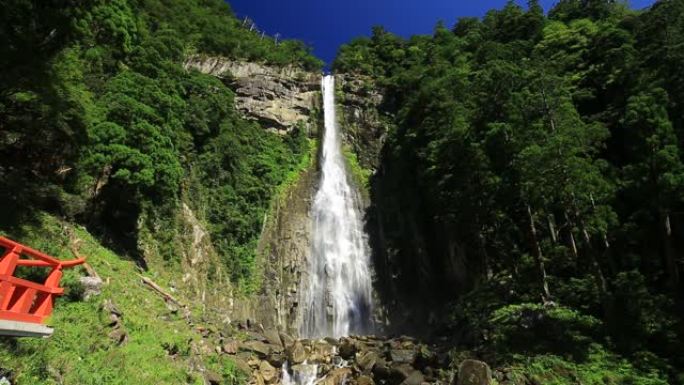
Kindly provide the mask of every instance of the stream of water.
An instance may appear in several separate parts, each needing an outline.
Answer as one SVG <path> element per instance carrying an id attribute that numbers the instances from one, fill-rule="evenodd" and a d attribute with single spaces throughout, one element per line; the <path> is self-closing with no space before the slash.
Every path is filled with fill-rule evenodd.
<path id="1" fill-rule="evenodd" d="M 302 296 L 303 314 L 299 337 L 313 339 L 327 337 L 339 338 L 353 334 L 364 334 L 370 332 L 372 307 L 372 283 L 369 252 L 366 235 L 364 231 L 359 192 L 350 181 L 341 147 L 341 142 L 336 114 L 335 93 L 335 79 L 332 75 L 323 77 L 322 84 L 324 115 L 324 128 L 321 158 L 321 178 L 312 208 L 312 244 L 308 270 L 309 274 Z M 309 364 L 306 369 L 292 375 L 284 371 L 283 384 L 310 384 L 315 381 L 316 367 Z"/>

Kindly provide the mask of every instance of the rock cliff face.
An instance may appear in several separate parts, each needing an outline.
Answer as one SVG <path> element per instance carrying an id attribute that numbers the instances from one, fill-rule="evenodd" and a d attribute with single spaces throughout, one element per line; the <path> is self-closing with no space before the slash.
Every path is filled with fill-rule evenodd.
<path id="1" fill-rule="evenodd" d="M 338 92 L 338 108 L 340 112 L 340 122 L 345 141 L 356 155 L 361 166 L 370 170 L 377 170 L 379 166 L 381 150 L 387 135 L 388 125 L 381 113 L 381 107 L 385 99 L 382 93 L 370 78 L 366 77 L 343 74 L 337 76 Z"/>
<path id="2" fill-rule="evenodd" d="M 234 321 L 248 321 L 270 328 L 276 328 L 296 335 L 299 322 L 298 302 L 300 278 L 308 265 L 307 259 L 310 248 L 309 238 L 310 230 L 310 205 L 317 179 L 316 162 L 312 162 L 311 166 L 300 174 L 297 181 L 281 192 L 270 215 L 266 219 L 257 250 L 261 272 L 261 283 L 257 293 L 247 296 L 233 295 L 228 284 L 225 289 L 230 302 L 230 319 Z M 249 62 L 232 61 L 224 58 L 197 56 L 188 59 L 185 63 L 185 68 L 216 76 L 224 81 L 234 90 L 236 107 L 249 119 L 256 121 L 266 129 L 281 134 L 287 133 L 298 127 L 306 129 L 310 137 L 316 137 L 320 123 L 320 75 L 292 67 L 275 67 Z M 192 232 L 194 238 L 203 238 L 201 229 Z M 186 260 L 190 261 L 201 259 L 199 255 Z"/>
<path id="3" fill-rule="evenodd" d="M 262 257 L 263 279 L 259 292 L 236 306 L 235 315 L 240 319 L 254 320 L 266 327 L 284 330 L 293 335 L 297 335 L 301 315 L 298 309 L 300 293 L 303 288 L 299 286 L 302 275 L 306 273 L 308 255 L 310 250 L 310 229 L 311 225 L 310 210 L 318 173 L 313 166 L 301 174 L 296 184 L 289 189 L 277 203 L 271 218 L 266 225 L 258 247 L 258 254 Z"/>
<path id="4" fill-rule="evenodd" d="M 431 220 L 423 215 L 421 188 L 414 180 L 414 176 L 405 172 L 411 165 L 402 164 L 402 158 L 384 151 L 386 140 L 394 128 L 393 110 L 391 98 L 370 78 L 363 76 L 344 74 L 338 76 L 338 83 L 340 120 L 346 143 L 357 158 L 360 166 L 372 172 L 367 184 L 369 201 L 365 212 L 366 230 L 370 239 L 375 276 L 375 288 L 384 309 L 392 309 L 377 315 L 386 325 L 386 330 L 392 332 L 411 332 L 419 335 L 429 329 L 424 326 L 440 318 L 441 314 L 434 309 L 442 309 L 440 294 L 460 289 L 466 280 L 465 275 L 467 271 L 458 245 L 455 241 L 448 254 L 449 265 L 437 263 L 431 256 L 444 250 L 435 250 L 431 240 L 435 234 L 450 234 L 448 229 L 431 227 Z"/>
<path id="5" fill-rule="evenodd" d="M 319 104 L 320 75 L 293 67 L 274 67 L 250 62 L 234 61 L 218 57 L 194 56 L 185 61 L 185 69 L 192 69 L 221 78 L 225 82 L 235 91 L 236 95 L 235 101 L 237 109 L 244 113 L 246 118 L 258 121 L 264 128 L 285 134 L 301 124 L 310 131 L 313 127 L 309 119 Z"/>

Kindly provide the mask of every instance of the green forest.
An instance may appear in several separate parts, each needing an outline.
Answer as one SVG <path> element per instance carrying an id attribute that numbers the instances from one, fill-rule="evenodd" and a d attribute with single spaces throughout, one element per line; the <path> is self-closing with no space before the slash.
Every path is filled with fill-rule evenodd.
<path id="1" fill-rule="evenodd" d="M 483 19 L 461 18 L 452 28 L 438 23 L 432 36 L 398 37 L 377 26 L 370 38 L 360 38 L 342 47 L 334 65 L 335 71 L 357 73 L 384 90 L 383 117 L 392 127 L 382 153 L 381 166 L 372 179 L 372 221 L 384 228 L 380 259 L 390 261 L 381 274 L 394 277 L 408 306 L 448 307 L 439 323 L 444 333 L 466 348 L 486 351 L 494 360 L 530 362 L 525 358 L 548 353 L 580 362 L 607 349 L 621 354 L 646 373 L 659 373 L 673 383 L 684 382 L 683 264 L 684 240 L 684 77 L 684 0 L 664 0 L 639 13 L 618 2 L 561 0 L 546 16 L 536 0 L 525 8 L 510 2 L 502 9 L 488 12 Z M 451 274 L 455 258 L 468 273 Z M 392 290 L 390 301 L 401 302 Z M 552 360 L 541 365 L 560 365 Z"/>
<path id="2" fill-rule="evenodd" d="M 233 280 L 248 288 L 254 272 L 254 247 L 273 191 L 310 151 L 303 131 L 282 138 L 266 133 L 259 125 L 240 118 L 233 107 L 234 92 L 215 77 L 183 70 L 183 59 L 197 52 L 277 65 L 317 69 L 322 65 L 300 41 L 276 41 L 244 27 L 233 15 L 228 5 L 219 0 L 199 1 L 114 1 L 10 1 L 3 5 L 0 61 L 2 90 L 0 97 L 0 177 L 7 185 L 0 192 L 0 200 L 7 205 L 0 220 L 8 227 L 29 219 L 35 209 L 47 210 L 86 225 L 109 245 L 144 264 L 137 241 L 143 231 L 150 231 L 160 242 L 164 259 L 174 259 L 174 214 L 183 196 L 206 212 L 206 218 Z"/>
<path id="3" fill-rule="evenodd" d="M 613 0 L 561 0 L 546 13 L 536 0 L 524 6 L 512 1 L 480 18 L 468 17 L 435 25 L 433 34 L 402 38 L 379 26 L 342 46 L 332 66 L 333 73 L 360 80 L 365 88 L 384 95 L 377 113 L 386 130 L 377 168 L 356 161 L 364 156 L 346 151 L 348 165 L 370 202 L 365 217 L 375 273 L 375 289 L 398 333 L 412 334 L 446 347 L 445 372 L 467 358 L 480 358 L 505 377 L 486 385 L 655 385 L 684 383 L 684 0 L 661 0 L 641 12 Z M 171 288 L 185 274 L 182 252 L 189 236 L 180 214 L 187 205 L 207 230 L 219 263 L 207 269 L 208 288 L 249 298 L 262 291 L 264 264 L 257 249 L 268 220 L 278 222 L 276 204 L 306 169 L 313 168 L 319 138 L 301 125 L 285 134 L 270 133 L 260 122 L 246 119 L 235 106 L 236 93 L 229 80 L 185 68 L 187 58 L 204 55 L 320 74 L 325 66 L 301 40 L 279 40 L 252 29 L 221 0 L 2 0 L 0 18 L 0 233 L 68 260 L 70 238 L 79 237 L 101 275 L 124 277 L 105 286 L 103 297 L 117 299 L 130 340 L 125 345 L 111 341 L 101 299 L 79 300 L 78 270 L 65 275 L 66 295 L 58 300 L 52 322 L 56 334 L 48 340 L 0 338 L 0 378 L 11 384 L 243 384 L 251 372 L 223 346 L 228 339 L 250 340 L 251 332 L 222 324 L 228 315 L 204 301 L 206 293 L 173 292 L 190 303 L 186 316 L 158 301 L 138 282 L 143 275 Z M 379 384 L 417 385 L 403 380 Z M 200 341 L 217 344 L 202 351 Z M 350 385 L 375 385 L 354 380 Z"/>

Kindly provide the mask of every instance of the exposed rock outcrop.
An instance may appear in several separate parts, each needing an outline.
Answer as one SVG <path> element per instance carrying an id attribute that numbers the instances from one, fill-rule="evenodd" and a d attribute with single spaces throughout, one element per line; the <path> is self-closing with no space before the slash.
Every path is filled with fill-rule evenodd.
<path id="1" fill-rule="evenodd" d="M 341 112 L 340 120 L 342 130 L 346 142 L 357 156 L 361 166 L 367 169 L 376 170 L 379 166 L 381 150 L 387 135 L 388 125 L 382 118 L 381 107 L 385 99 L 381 89 L 376 86 L 372 78 L 355 75 L 343 74 L 337 76 L 338 90 L 343 91 L 338 101 Z"/>
<path id="2" fill-rule="evenodd" d="M 187 59 L 185 63 L 185 68 L 195 70 L 218 77 L 228 84 L 236 93 L 235 103 L 238 110 L 244 113 L 246 118 L 258 121 L 264 128 L 281 133 L 289 132 L 300 124 L 310 130 L 314 128 L 309 119 L 319 104 L 320 74 L 305 71 L 295 67 L 275 67 L 251 62 L 235 61 L 220 57 L 200 56 L 194 56 Z"/>
<path id="3" fill-rule="evenodd" d="M 226 285 L 227 297 L 230 301 L 230 321 L 242 320 L 271 329 L 279 329 L 296 335 L 300 278 L 307 265 L 306 261 L 309 250 L 310 202 L 316 180 L 316 171 L 313 163 L 277 200 L 272 212 L 266 218 L 257 251 L 262 272 L 261 283 L 257 293 L 246 297 L 231 294 L 230 283 Z M 225 58 L 198 55 L 187 58 L 184 66 L 188 70 L 194 70 L 217 77 L 234 90 L 236 107 L 248 119 L 256 121 L 265 129 L 281 134 L 286 134 L 298 127 L 306 129 L 311 138 L 318 133 L 320 96 L 320 74 L 305 71 L 292 66 L 278 67 L 251 62 L 237 61 Z M 194 251 L 186 259 L 190 270 L 207 258 L 201 246 L 206 235 L 196 226 L 191 226 L 190 236 Z M 189 210 L 184 207 L 184 216 L 189 223 L 195 222 Z M 186 279 L 202 275 L 193 274 Z"/>
<path id="4" fill-rule="evenodd" d="M 268 329 L 280 329 L 292 335 L 297 335 L 300 315 L 298 309 L 301 287 L 300 288 L 301 277 L 308 265 L 307 260 L 310 249 L 310 206 L 315 187 L 317 170 L 312 166 L 300 174 L 296 183 L 285 192 L 276 203 L 270 218 L 267 219 L 258 247 L 258 252 L 262 259 L 261 264 L 263 269 L 261 286 L 257 294 L 243 300 L 236 301 L 234 312 L 234 319 L 252 320 Z"/>

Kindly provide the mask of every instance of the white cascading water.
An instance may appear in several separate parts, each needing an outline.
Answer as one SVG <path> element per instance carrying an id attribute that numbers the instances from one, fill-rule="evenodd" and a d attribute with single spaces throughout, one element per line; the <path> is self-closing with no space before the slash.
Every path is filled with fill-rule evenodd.
<path id="1" fill-rule="evenodd" d="M 321 161 L 321 180 L 312 208 L 313 227 L 312 246 L 309 262 L 309 281 L 303 299 L 303 321 L 301 327 L 301 336 L 307 338 L 340 337 L 367 332 L 370 324 L 372 283 L 370 268 L 369 250 L 363 225 L 358 192 L 349 182 L 344 158 L 342 154 L 336 116 L 335 93 L 335 76 L 323 76 L 322 83 L 325 127 Z"/>
<path id="2" fill-rule="evenodd" d="M 338 338 L 352 334 L 362 334 L 370 331 L 372 308 L 372 283 L 369 250 L 363 224 L 358 191 L 349 183 L 339 136 L 336 115 L 334 76 L 323 76 L 322 83 L 325 127 L 321 160 L 321 179 L 312 208 L 312 245 L 309 260 L 309 274 L 302 297 L 302 322 L 299 336 L 310 339 L 328 337 Z M 290 375 L 286 364 L 283 371 L 282 384 L 287 385 L 312 385 L 316 382 L 317 366 L 309 363 Z"/>

